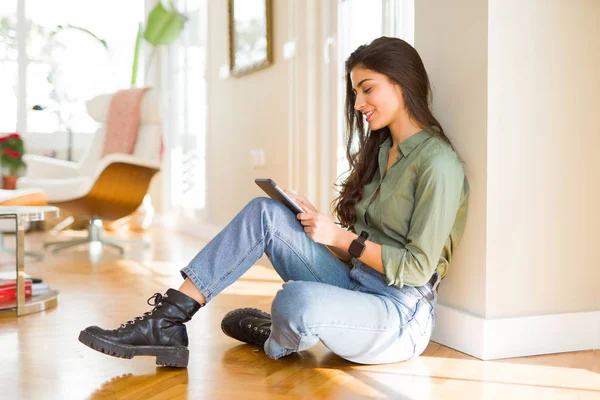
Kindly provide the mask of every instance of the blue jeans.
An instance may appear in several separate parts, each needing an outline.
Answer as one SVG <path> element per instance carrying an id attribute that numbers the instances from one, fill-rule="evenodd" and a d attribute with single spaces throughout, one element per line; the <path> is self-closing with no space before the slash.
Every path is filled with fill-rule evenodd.
<path id="1" fill-rule="evenodd" d="M 435 324 L 437 295 L 430 284 L 418 288 L 407 286 L 400 288 L 388 286 L 383 275 L 355 258 L 348 264 L 340 260 L 325 246 L 310 239 L 294 213 L 281 203 L 266 197 L 259 197 L 252 200 L 234 217 L 232 221 L 203 248 L 180 273 L 191 280 L 208 301 L 239 278 L 265 253 L 278 273 L 285 282 L 272 303 L 272 323 L 271 334 L 264 346 L 265 353 L 271 358 L 276 359 L 298 351 L 303 351 L 317 344 L 319 340 L 334 353 L 347 360 L 363 364 L 376 364 L 402 361 L 416 357 L 424 351 L 430 339 Z M 422 293 L 433 293 L 428 300 Z"/>

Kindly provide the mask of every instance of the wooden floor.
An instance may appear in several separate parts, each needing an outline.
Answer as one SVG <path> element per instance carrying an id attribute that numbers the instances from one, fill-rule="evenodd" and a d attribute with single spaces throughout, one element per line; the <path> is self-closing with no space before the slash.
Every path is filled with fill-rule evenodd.
<path id="1" fill-rule="evenodd" d="M 150 309 L 145 300 L 156 292 L 162 292 L 181 283 L 179 272 L 204 244 L 196 239 L 154 228 L 144 236 L 153 242 L 153 250 L 129 250 L 122 259 L 112 249 L 105 249 L 102 254 L 90 256 L 85 246 L 56 255 L 48 254 L 44 262 L 28 264 L 30 274 L 40 277 L 61 291 L 58 308 L 19 318 L 12 313 L 0 312 L 0 399 L 83 399 L 87 398 L 150 399 L 190 398 L 195 399 L 337 398 L 450 399 L 600 399 L 600 350 L 485 362 L 432 342 L 420 358 L 407 362 L 380 366 L 356 365 L 339 358 L 320 345 L 310 350 L 275 361 L 251 346 L 241 345 L 220 332 L 220 319 L 229 309 L 249 306 L 269 310 L 271 301 L 282 282 L 263 259 L 242 278 L 202 309 L 188 325 L 191 357 L 188 369 L 172 369 L 155 366 L 154 358 L 140 357 L 129 360 L 110 357 L 87 348 L 77 341 L 80 330 L 90 325 L 112 328 Z M 27 250 L 40 250 L 44 235 L 33 233 L 27 236 Z M 3 255 L 3 268 L 14 268 L 9 257 Z"/>

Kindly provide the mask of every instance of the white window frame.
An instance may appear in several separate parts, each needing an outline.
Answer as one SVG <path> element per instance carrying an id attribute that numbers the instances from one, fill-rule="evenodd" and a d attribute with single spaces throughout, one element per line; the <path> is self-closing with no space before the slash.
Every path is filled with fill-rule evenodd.
<path id="1" fill-rule="evenodd" d="M 187 75 L 187 54 L 184 55 L 183 63 L 175 66 L 175 58 L 171 48 L 161 50 L 160 55 L 160 70 L 159 75 L 161 90 L 163 96 L 162 106 L 164 111 L 162 113 L 168 152 L 166 156 L 164 165 L 165 181 L 165 209 L 171 210 L 175 214 L 187 220 L 199 221 L 205 219 L 206 209 L 206 167 L 202 168 L 204 171 L 205 187 L 201 194 L 204 198 L 202 207 L 191 207 L 182 203 L 181 198 L 183 187 L 184 172 L 182 168 L 183 146 L 183 134 L 188 130 L 186 126 L 188 119 L 184 117 L 189 111 L 187 100 L 187 86 L 180 92 L 176 92 L 176 85 L 173 81 L 176 69 Z M 184 127 L 178 127 L 174 120 L 178 117 L 164 110 L 165 104 L 179 101 L 173 96 L 183 99 Z M 208 119 L 208 110 L 206 109 L 201 138 L 204 142 L 204 150 L 197 162 L 206 165 L 206 158 Z M 205 83 L 204 104 L 208 105 L 207 97 L 208 89 L 208 83 L 206 77 L 206 64 L 205 71 L 195 71 L 201 73 Z M 203 24 L 204 31 L 202 40 L 206 40 L 207 34 L 207 16 L 203 15 Z M 208 0 L 202 0 L 201 5 L 204 9 L 204 13 L 208 12 Z M 207 43 L 204 43 L 205 61 L 206 59 Z M 185 14 L 188 8 L 184 7 L 179 10 Z M 182 41 L 183 47 L 187 46 L 187 42 Z"/>
<path id="2" fill-rule="evenodd" d="M 401 38 L 414 46 L 414 4 L 415 0 L 382 0 L 382 35 Z M 343 121 L 343 114 L 344 112 L 342 103 L 338 96 L 343 96 L 342 88 L 336 87 L 330 93 L 335 99 L 328 104 L 333 105 L 335 112 L 333 113 L 338 119 L 334 121 L 335 133 L 333 155 L 335 162 L 333 169 L 334 174 L 332 181 L 338 183 L 342 179 L 337 179 L 343 172 L 337 168 L 342 161 L 347 169 L 345 150 L 345 144 L 340 139 L 343 135 L 344 126 Z M 335 82 L 340 82 L 341 78 L 338 74 L 340 63 L 344 62 L 341 47 L 342 22 L 339 13 L 339 9 L 342 2 L 351 0 L 333 0 L 337 24 L 336 35 L 338 44 L 335 65 L 326 67 L 329 74 L 333 74 Z M 342 155 L 337 156 L 341 149 L 343 149 Z M 339 118 L 342 118 L 341 123 Z"/>
<path id="3" fill-rule="evenodd" d="M 17 128 L 18 132 L 27 133 L 27 111 L 26 106 L 27 102 L 26 95 L 27 81 L 26 83 L 28 59 L 26 46 L 28 31 L 26 24 L 26 0 L 17 0 L 17 42 L 18 54 L 17 58 L 18 68 L 18 87 L 17 110 Z"/>
<path id="4" fill-rule="evenodd" d="M 55 132 L 34 133 L 28 131 L 27 120 L 27 70 L 30 63 L 38 61 L 34 59 L 30 59 L 27 53 L 27 40 L 29 33 L 26 21 L 26 4 L 27 0 L 17 0 L 17 45 L 18 53 L 16 62 L 18 67 L 17 80 L 18 93 L 17 104 L 17 124 L 16 129 L 23 137 L 26 143 L 28 151 L 53 149 L 60 150 L 66 150 L 68 147 L 68 132 L 60 130 Z M 73 141 L 72 146 L 73 150 L 86 148 L 90 146 L 93 140 L 94 134 L 86 132 L 73 132 Z M 145 2 L 146 10 L 148 10 L 148 2 Z M 145 65 L 141 60 L 140 65 Z"/>

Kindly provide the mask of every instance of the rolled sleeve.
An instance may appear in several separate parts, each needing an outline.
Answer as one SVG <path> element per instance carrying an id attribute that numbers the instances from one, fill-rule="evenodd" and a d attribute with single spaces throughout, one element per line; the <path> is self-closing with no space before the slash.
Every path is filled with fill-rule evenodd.
<path id="1" fill-rule="evenodd" d="M 461 194 L 465 178 L 464 170 L 460 161 L 453 153 L 438 151 L 421 163 L 414 194 L 414 208 L 407 237 L 407 242 L 404 248 L 390 245 L 382 245 L 382 261 L 388 285 L 401 287 L 405 285 L 414 286 L 421 286 L 427 283 L 435 271 L 441 255 L 443 248 L 451 233 L 460 204 Z"/>

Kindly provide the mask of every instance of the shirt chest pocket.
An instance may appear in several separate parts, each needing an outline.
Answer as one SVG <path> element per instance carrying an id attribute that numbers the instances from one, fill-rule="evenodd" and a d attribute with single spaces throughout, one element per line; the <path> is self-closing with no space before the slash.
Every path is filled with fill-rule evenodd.
<path id="1" fill-rule="evenodd" d="M 413 185 L 404 185 L 395 185 L 394 189 L 383 190 L 387 193 L 380 199 L 379 207 L 380 211 L 379 216 L 383 226 L 389 230 L 397 233 L 404 237 L 407 235 L 410 224 L 411 217 L 414 209 L 414 204 Z"/>

